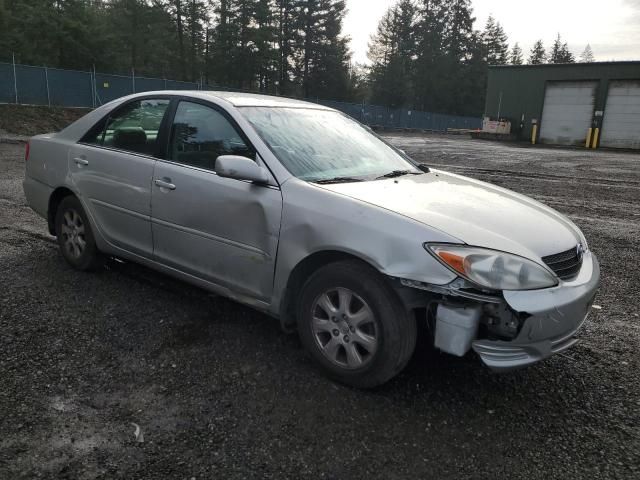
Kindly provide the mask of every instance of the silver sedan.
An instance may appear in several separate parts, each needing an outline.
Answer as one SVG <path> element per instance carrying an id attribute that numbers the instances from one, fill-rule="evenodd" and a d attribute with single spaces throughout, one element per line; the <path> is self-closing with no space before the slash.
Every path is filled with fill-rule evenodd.
<path id="1" fill-rule="evenodd" d="M 46 219 L 67 263 L 80 270 L 92 270 L 107 256 L 134 261 L 258 309 L 278 319 L 285 330 L 297 330 L 301 340 L 321 369 L 337 381 L 364 388 L 383 384 L 404 369 L 415 348 L 418 326 L 423 323 L 431 334 L 427 338 L 437 349 L 459 357 L 473 351 L 493 370 L 508 370 L 528 365 L 570 347 L 593 302 L 599 280 L 599 265 L 580 230 L 565 216 L 527 197 L 485 183 L 420 165 L 355 121 L 333 109 L 294 100 L 238 93 L 163 91 L 127 96 L 98 108 L 59 133 L 36 136 L 28 143 L 24 189 L 30 206 Z"/>

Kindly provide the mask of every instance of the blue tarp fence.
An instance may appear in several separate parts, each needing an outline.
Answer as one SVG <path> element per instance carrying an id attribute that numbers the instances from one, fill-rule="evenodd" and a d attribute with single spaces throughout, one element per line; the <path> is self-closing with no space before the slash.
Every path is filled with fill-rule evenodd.
<path id="1" fill-rule="evenodd" d="M 83 71 L 77 71 L 0 62 L 0 103 L 94 108 L 117 98 L 133 93 L 158 90 L 212 90 L 218 88 L 193 82 L 186 82 L 164 79 L 98 73 Z M 450 115 L 403 109 L 392 109 L 381 106 L 324 100 L 310 100 L 341 111 L 368 125 L 389 128 L 443 131 L 450 129 L 478 129 L 482 127 L 481 118 Z"/>

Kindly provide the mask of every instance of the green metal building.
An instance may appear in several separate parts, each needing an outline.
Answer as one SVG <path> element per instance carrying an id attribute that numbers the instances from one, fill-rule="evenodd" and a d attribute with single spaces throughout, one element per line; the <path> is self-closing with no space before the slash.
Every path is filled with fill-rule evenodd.
<path id="1" fill-rule="evenodd" d="M 627 148 L 640 149 L 640 62 L 600 62 L 572 64 L 550 65 L 495 66 L 489 68 L 485 115 L 492 118 L 510 120 L 513 132 L 520 138 L 542 143 L 565 145 L 580 145 L 594 148 L 598 146 L 617 148 Z"/>

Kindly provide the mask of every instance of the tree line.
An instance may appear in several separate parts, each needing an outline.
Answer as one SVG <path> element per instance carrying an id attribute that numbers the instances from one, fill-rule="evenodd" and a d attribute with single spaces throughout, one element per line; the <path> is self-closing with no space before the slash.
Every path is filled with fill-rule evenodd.
<path id="1" fill-rule="evenodd" d="M 390 7 L 378 25 L 377 31 L 370 42 L 368 55 L 371 62 L 368 78 L 371 102 L 396 107 L 410 107 L 422 110 L 474 115 L 480 115 L 484 109 L 484 96 L 486 88 L 487 70 L 489 65 L 521 65 L 525 63 L 523 50 L 517 42 L 510 48 L 507 36 L 501 24 L 490 15 L 482 32 L 473 28 L 474 20 L 470 0 L 400 0 Z M 562 63 L 575 63 L 575 57 L 558 33 L 548 55 L 542 40 L 536 42 L 527 59 L 527 64 Z M 588 44 L 579 61 L 594 62 L 591 48 Z"/>
<path id="2" fill-rule="evenodd" d="M 483 110 L 488 65 L 524 64 L 524 54 L 517 43 L 510 48 L 503 27 L 491 16 L 482 31 L 475 30 L 470 0 L 398 0 L 383 16 L 369 46 L 370 65 L 352 65 L 348 37 L 342 29 L 346 10 L 345 0 L 0 0 L 0 57 L 15 54 L 16 61 L 25 64 L 126 74 L 175 79 L 298 97 L 377 103 L 387 106 L 465 115 L 480 115 Z M 574 62 L 573 56 L 559 34 L 548 55 L 541 40 L 535 44 L 527 60 L 530 64 Z M 583 55 L 583 61 L 594 61 L 589 46 Z"/>
<path id="3" fill-rule="evenodd" d="M 15 53 L 18 63 L 87 70 L 94 66 L 98 71 L 149 76 L 221 85 L 226 87 L 289 95 L 347 100 L 352 98 L 351 63 L 347 37 L 342 37 L 342 24 L 346 11 L 345 0 L 0 0 L 0 56 Z"/>

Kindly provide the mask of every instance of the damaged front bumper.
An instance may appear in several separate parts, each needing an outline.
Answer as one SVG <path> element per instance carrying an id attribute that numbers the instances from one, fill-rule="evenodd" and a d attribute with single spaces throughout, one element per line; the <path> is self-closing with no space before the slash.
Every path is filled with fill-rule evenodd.
<path id="1" fill-rule="evenodd" d="M 504 291 L 503 295 L 506 302 L 512 310 L 528 316 L 517 336 L 511 341 L 477 339 L 472 342 L 472 347 L 486 365 L 495 371 L 507 371 L 523 367 L 535 363 L 572 346 L 578 341 L 574 336 L 584 322 L 590 310 L 599 284 L 600 274 L 599 264 L 594 254 L 586 251 L 581 270 L 574 280 L 559 283 L 557 287 L 532 291 Z"/>

